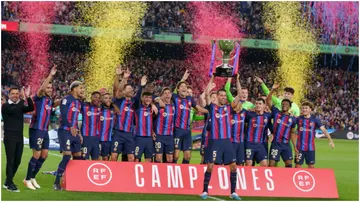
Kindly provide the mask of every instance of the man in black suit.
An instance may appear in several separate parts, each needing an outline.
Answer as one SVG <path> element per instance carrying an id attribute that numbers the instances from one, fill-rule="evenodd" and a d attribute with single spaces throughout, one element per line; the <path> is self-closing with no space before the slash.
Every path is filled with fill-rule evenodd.
<path id="1" fill-rule="evenodd" d="M 19 89 L 14 87 L 9 90 L 9 98 L 8 102 L 2 105 L 2 116 L 4 123 L 4 143 L 7 161 L 6 166 L 6 179 L 5 183 L 3 187 L 12 192 L 20 192 L 14 183 L 13 178 L 20 164 L 24 146 L 23 141 L 24 113 L 30 112 L 34 110 L 34 105 L 32 100 L 30 97 L 30 85 L 25 91 L 25 96 L 27 100 L 27 105 L 25 105 L 25 101 L 19 98 L 20 93 Z"/>

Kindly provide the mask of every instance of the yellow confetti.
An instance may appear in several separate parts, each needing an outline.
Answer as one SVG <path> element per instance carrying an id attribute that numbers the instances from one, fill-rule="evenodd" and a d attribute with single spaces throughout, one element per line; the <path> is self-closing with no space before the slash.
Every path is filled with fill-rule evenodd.
<path id="1" fill-rule="evenodd" d="M 82 1 L 77 4 L 81 11 L 83 23 L 90 24 L 97 29 L 92 32 L 90 44 L 91 52 L 87 55 L 88 61 L 85 73 L 85 77 L 87 97 L 89 97 L 93 91 L 97 91 L 101 88 L 105 87 L 111 90 L 114 79 L 115 71 L 116 66 L 124 61 L 125 56 L 130 53 L 135 44 L 133 42 L 137 39 L 137 35 L 141 29 L 140 21 L 143 17 L 147 8 L 146 4 L 142 2 L 93 2 L 84 4 Z"/>
<path id="2" fill-rule="evenodd" d="M 318 53 L 315 35 L 307 27 L 301 18 L 301 7 L 300 2 L 266 2 L 264 5 L 264 13 L 265 25 L 272 31 L 275 40 L 279 41 L 279 48 L 277 51 L 278 58 L 280 59 L 280 66 L 277 70 L 277 82 L 280 82 L 283 87 L 291 87 L 295 89 L 295 94 L 293 100 L 296 103 L 300 103 L 304 96 L 305 92 L 305 85 L 311 75 L 314 60 Z M 312 51 L 298 51 L 294 50 L 294 47 L 304 48 L 304 47 L 312 49 Z"/>

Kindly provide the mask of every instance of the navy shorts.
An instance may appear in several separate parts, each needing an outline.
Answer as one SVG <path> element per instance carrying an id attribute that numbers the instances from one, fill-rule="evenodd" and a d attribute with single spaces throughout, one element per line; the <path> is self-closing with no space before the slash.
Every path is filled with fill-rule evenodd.
<path id="1" fill-rule="evenodd" d="M 141 159 L 143 153 L 145 157 L 145 159 L 151 158 L 155 155 L 154 146 L 154 142 L 152 138 L 153 137 L 146 137 L 136 136 L 135 139 L 135 158 L 140 159 Z"/>
<path id="2" fill-rule="evenodd" d="M 306 164 L 315 164 L 315 151 L 300 151 L 299 149 L 299 152 L 298 161 L 295 155 L 294 160 L 295 164 L 297 164 L 301 165 L 305 162 L 303 161 L 306 160 Z"/>
<path id="3" fill-rule="evenodd" d="M 204 156 L 205 163 L 214 163 L 220 165 L 222 164 L 227 165 L 236 162 L 236 156 L 231 142 L 230 139 L 215 139 L 217 140 L 212 139 L 207 143 L 209 143 Z"/>
<path id="4" fill-rule="evenodd" d="M 58 137 L 60 144 L 60 151 L 70 151 L 73 153 L 80 152 L 81 150 L 81 144 L 80 137 L 79 135 L 75 136 L 75 137 L 71 135 L 71 132 L 63 129 L 59 129 L 58 132 Z"/>
<path id="5" fill-rule="evenodd" d="M 155 146 L 156 154 L 163 154 L 165 152 L 167 154 L 173 154 L 174 150 L 174 137 L 172 136 L 167 136 L 157 135 L 156 138 L 155 142 Z"/>
<path id="6" fill-rule="evenodd" d="M 89 159 L 90 156 L 92 160 L 98 160 L 99 158 L 100 150 L 99 146 L 100 142 L 98 141 L 100 141 L 99 137 L 95 136 L 83 136 L 82 152 L 82 156 L 86 159 Z"/>
<path id="7" fill-rule="evenodd" d="M 254 143 L 246 142 L 245 144 L 245 148 L 246 160 L 253 160 L 255 156 L 255 159 L 258 164 L 259 163 L 263 160 L 267 160 L 267 157 L 265 149 L 262 143 Z"/>
<path id="8" fill-rule="evenodd" d="M 112 139 L 111 148 L 111 152 L 113 153 L 134 154 L 134 140 L 133 133 L 131 132 L 125 132 L 117 130 L 116 129 Z"/>
<path id="9" fill-rule="evenodd" d="M 37 151 L 44 150 L 48 150 L 49 148 L 49 138 L 48 131 L 46 131 L 35 129 L 29 128 L 29 144 L 31 149 L 35 149 Z"/>
<path id="10" fill-rule="evenodd" d="M 100 152 L 100 156 L 105 157 L 110 155 L 111 153 L 111 142 L 109 141 L 100 141 L 99 147 L 101 148 L 99 148 Z"/>
<path id="11" fill-rule="evenodd" d="M 265 150 L 266 154 L 266 156 L 268 156 L 269 146 L 268 147 L 268 142 L 263 142 L 262 144 Z"/>
<path id="12" fill-rule="evenodd" d="M 185 151 L 192 150 L 192 140 L 191 131 L 186 130 L 178 128 L 175 128 L 174 133 L 174 143 L 175 149 L 182 150 L 180 151 Z"/>
<path id="13" fill-rule="evenodd" d="M 283 160 L 283 161 L 292 160 L 292 150 L 289 143 L 283 143 L 273 142 L 271 145 L 269 159 L 272 160 L 276 161 L 276 162 L 280 161 L 280 155 Z"/>
<path id="14" fill-rule="evenodd" d="M 236 164 L 239 165 L 245 163 L 245 149 L 244 142 L 240 143 L 232 143 L 233 147 L 236 157 Z"/>

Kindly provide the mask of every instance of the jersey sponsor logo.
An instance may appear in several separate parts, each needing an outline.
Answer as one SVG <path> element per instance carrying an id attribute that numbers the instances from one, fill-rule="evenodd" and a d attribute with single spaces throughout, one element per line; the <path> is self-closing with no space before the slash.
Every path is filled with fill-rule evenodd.
<path id="1" fill-rule="evenodd" d="M 103 121 L 104 121 L 104 116 L 100 116 L 100 120 Z"/>
<path id="2" fill-rule="evenodd" d="M 74 112 L 79 110 L 75 107 L 72 107 L 72 111 Z"/>
<path id="3" fill-rule="evenodd" d="M 220 114 L 218 113 L 216 113 L 215 116 L 216 118 L 220 118 Z"/>
<path id="4" fill-rule="evenodd" d="M 167 116 L 167 113 L 164 113 L 162 114 L 164 118 L 165 117 Z"/>
<path id="5" fill-rule="evenodd" d="M 296 188 L 300 190 L 301 191 L 305 192 L 309 192 L 313 190 L 315 186 L 315 179 L 312 174 L 304 170 L 300 170 L 300 171 L 295 172 L 293 176 L 293 182 Z"/>
<path id="6" fill-rule="evenodd" d="M 48 110 L 52 109 L 51 108 L 49 105 L 45 105 L 45 109 Z"/>
<path id="7" fill-rule="evenodd" d="M 277 119 L 277 123 L 281 124 L 279 123 L 281 123 L 281 119 Z"/>
<path id="8" fill-rule="evenodd" d="M 148 116 L 150 114 L 148 112 L 144 112 L 144 116 Z"/>
<path id="9" fill-rule="evenodd" d="M 125 111 L 129 111 L 129 109 L 126 105 L 125 110 Z"/>
<path id="10" fill-rule="evenodd" d="M 90 112 L 91 111 L 87 112 L 87 116 L 91 116 L 93 114 Z"/>
<path id="11" fill-rule="evenodd" d="M 90 182 L 94 184 L 94 185 L 101 186 L 107 185 L 111 180 L 112 178 L 112 172 L 110 168 L 105 164 L 101 163 L 93 163 L 95 164 L 90 165 L 87 171 L 87 176 Z"/>

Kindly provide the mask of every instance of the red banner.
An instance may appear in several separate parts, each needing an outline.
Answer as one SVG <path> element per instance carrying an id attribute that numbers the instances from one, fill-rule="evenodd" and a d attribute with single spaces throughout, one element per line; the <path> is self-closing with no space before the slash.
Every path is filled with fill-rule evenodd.
<path id="1" fill-rule="evenodd" d="M 8 31 L 16 31 L 14 32 L 18 31 L 19 25 L 19 23 L 17 22 L 1 21 L 1 30 Z"/>
<path id="2" fill-rule="evenodd" d="M 66 190 L 71 191 L 110 192 L 143 193 L 200 195 L 203 189 L 203 179 L 206 166 L 202 165 L 182 164 L 133 163 L 125 162 L 83 161 L 71 161 L 66 168 L 65 181 Z M 251 167 L 241 167 L 239 166 L 237 170 L 237 193 L 241 196 L 285 197 L 322 198 L 338 198 L 338 193 L 334 173 L 332 169 L 307 169 L 285 168 Z M 211 178 L 209 189 L 209 195 L 221 195 L 226 196 L 230 194 L 230 179 L 228 166 L 224 167 L 215 165 Z"/>

